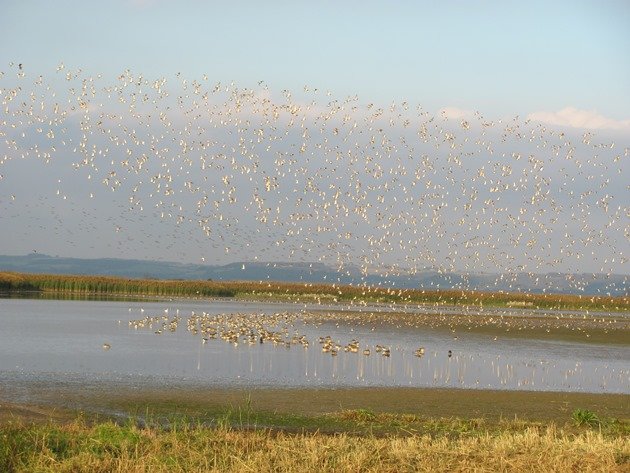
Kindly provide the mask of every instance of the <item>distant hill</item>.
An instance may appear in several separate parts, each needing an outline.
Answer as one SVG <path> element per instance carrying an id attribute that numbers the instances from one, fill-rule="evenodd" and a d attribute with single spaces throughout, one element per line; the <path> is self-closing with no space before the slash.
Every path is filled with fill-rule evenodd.
<path id="1" fill-rule="evenodd" d="M 358 284 L 363 283 L 401 288 L 454 289 L 540 293 L 545 292 L 556 293 L 622 296 L 628 296 L 630 292 L 630 277 L 626 275 L 580 274 L 549 273 L 545 274 L 471 274 L 449 273 L 427 270 L 407 275 L 388 275 L 372 274 L 362 275 L 358 267 L 348 266 L 341 272 L 330 266 L 320 263 L 260 262 L 243 262 L 219 265 L 186 264 L 171 262 L 102 258 L 98 259 L 86 259 L 57 257 L 36 253 L 23 256 L 0 256 L 0 271 L 10 271 L 30 273 L 103 275 L 133 278 L 219 280 L 269 280 L 291 282 Z"/>

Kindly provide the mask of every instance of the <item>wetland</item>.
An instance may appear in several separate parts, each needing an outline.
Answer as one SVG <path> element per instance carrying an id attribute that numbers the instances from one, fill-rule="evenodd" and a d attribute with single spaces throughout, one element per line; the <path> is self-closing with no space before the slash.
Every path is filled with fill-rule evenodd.
<path id="1" fill-rule="evenodd" d="M 206 299 L 40 293 L 29 293 L 0 298 L 0 451 L 0 463 L 10 471 L 87 471 L 91 469 L 153 471 L 202 469 L 234 471 L 266 465 L 270 468 L 371 469 L 404 462 L 405 469 L 462 467 L 462 454 L 472 463 L 498 468 L 521 467 L 535 459 L 541 449 L 552 453 L 539 466 L 550 471 L 566 468 L 622 469 L 628 463 L 630 422 L 630 322 L 626 312 L 515 307 L 326 302 L 224 298 Z M 311 451 L 307 458 L 295 457 L 296 451 Z M 102 445 L 105 453 L 94 453 L 93 445 Z M 89 463 L 75 463 L 83 454 Z"/>
<path id="2" fill-rule="evenodd" d="M 198 399 L 199 392 L 276 392 L 281 389 L 301 392 L 390 390 L 387 399 L 397 399 L 403 388 L 413 390 L 458 390 L 478 399 L 485 392 L 550 392 L 621 395 L 624 399 L 630 392 L 630 322 L 625 314 L 516 308 L 449 307 L 297 303 L 225 299 L 199 300 L 190 299 L 62 300 L 43 298 L 1 298 L 0 366 L 1 396 L 7 402 L 65 407 L 60 398 L 71 399 L 70 405 L 83 409 L 101 407 L 114 413 L 117 395 L 167 391 Z"/>

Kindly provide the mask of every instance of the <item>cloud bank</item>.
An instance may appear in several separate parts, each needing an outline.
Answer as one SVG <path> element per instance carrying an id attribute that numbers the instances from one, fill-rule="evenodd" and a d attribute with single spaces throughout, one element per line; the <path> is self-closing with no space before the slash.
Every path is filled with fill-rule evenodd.
<path id="1" fill-rule="evenodd" d="M 630 131 L 630 120 L 617 120 L 606 117 L 594 111 L 590 111 L 580 110 L 574 107 L 567 107 L 555 112 L 540 111 L 532 113 L 528 115 L 529 119 L 557 126 L 561 126 L 584 129 L 589 129 L 626 131 Z"/>

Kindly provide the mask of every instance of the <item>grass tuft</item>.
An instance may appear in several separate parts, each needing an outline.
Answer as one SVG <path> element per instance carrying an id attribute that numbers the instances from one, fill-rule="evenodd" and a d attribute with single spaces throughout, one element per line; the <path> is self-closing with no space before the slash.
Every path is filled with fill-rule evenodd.
<path id="1" fill-rule="evenodd" d="M 576 408 L 572 414 L 572 418 L 576 425 L 580 426 L 601 427 L 602 423 L 599 417 L 593 412 L 587 409 Z"/>

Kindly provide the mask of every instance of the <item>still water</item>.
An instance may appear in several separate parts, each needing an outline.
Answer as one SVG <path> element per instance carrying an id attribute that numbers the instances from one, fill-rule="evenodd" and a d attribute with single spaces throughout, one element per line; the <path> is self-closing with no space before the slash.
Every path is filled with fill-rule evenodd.
<path id="1" fill-rule="evenodd" d="M 564 341 L 501 337 L 496 341 L 487 335 L 470 333 L 455 338 L 448 330 L 436 328 L 399 328 L 388 324 L 357 326 L 342 319 L 313 323 L 298 314 L 306 307 L 288 304 L 230 301 L 194 301 L 182 300 L 153 302 L 105 301 L 75 301 L 32 299 L 0 299 L 0 381 L 4 395 L 17 395 L 31 383 L 111 383 L 142 387 L 189 385 L 215 387 L 257 386 L 262 387 L 323 387 L 390 386 L 630 393 L 630 345 L 603 345 Z M 211 319 L 222 314 L 222 321 L 235 317 L 263 321 L 266 329 L 276 334 L 276 343 L 260 340 L 258 333 L 244 331 L 231 341 L 220 338 L 222 327 L 215 338 L 187 330 L 187 320 L 194 313 Z M 135 327 L 128 322 L 147 317 L 168 321 L 180 318 L 177 330 L 171 331 L 161 322 Z M 328 337 L 336 356 L 323 351 L 322 337 Z M 344 350 L 354 339 L 358 350 L 354 352 Z M 299 315 L 289 318 L 272 316 L 284 312 Z M 423 357 L 413 354 L 420 347 L 424 347 Z M 378 347 L 388 347 L 388 356 Z"/>

